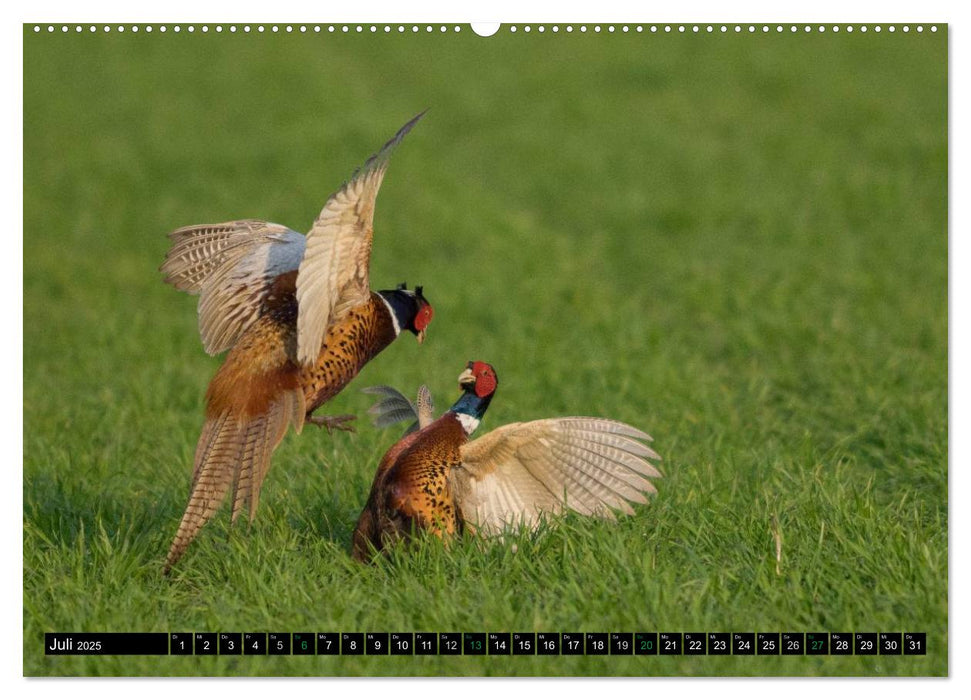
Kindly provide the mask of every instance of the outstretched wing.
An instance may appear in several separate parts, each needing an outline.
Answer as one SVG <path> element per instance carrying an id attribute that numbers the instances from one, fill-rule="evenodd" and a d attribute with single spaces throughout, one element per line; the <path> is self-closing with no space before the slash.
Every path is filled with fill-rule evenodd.
<path id="1" fill-rule="evenodd" d="M 452 471 L 451 485 L 465 521 L 484 533 L 497 533 L 507 526 L 522 524 L 534 528 L 543 514 L 558 513 L 568 508 L 586 515 L 612 518 L 614 509 L 631 514 L 630 502 L 646 503 L 645 494 L 657 491 L 647 478 L 661 477 L 661 472 L 647 460 L 661 458 L 644 443 L 651 441 L 650 436 L 626 424 L 601 418 L 567 417 L 507 425 L 462 446 L 462 465 Z"/>
<path id="2" fill-rule="evenodd" d="M 231 348 L 246 329 L 259 315 L 262 303 L 274 277 L 297 269 L 303 256 L 306 240 L 303 235 L 282 225 L 256 220 L 241 220 L 222 223 L 197 225 L 181 228 L 169 234 L 172 245 L 160 269 L 165 275 L 165 281 L 183 291 L 200 295 L 198 308 L 200 333 L 206 353 L 214 355 Z"/>
<path id="3" fill-rule="evenodd" d="M 299 269 L 296 285 L 298 308 L 298 341 L 297 354 L 300 362 L 308 364 L 316 360 L 327 327 L 347 309 L 367 300 L 369 296 L 369 264 L 373 233 L 373 217 L 376 197 L 388 165 L 391 153 L 422 115 L 419 114 L 399 130 L 395 136 L 339 189 L 328 200 L 307 236 L 307 249 Z"/>
<path id="4" fill-rule="evenodd" d="M 397 390 L 389 386 L 382 385 L 369 387 L 361 390 L 366 393 L 382 396 L 368 411 L 373 417 L 372 422 L 378 428 L 388 427 L 397 423 L 412 421 L 403 435 L 407 435 L 430 424 L 434 419 L 434 404 L 428 389 L 425 385 L 419 387 L 417 403 L 413 403 Z"/>

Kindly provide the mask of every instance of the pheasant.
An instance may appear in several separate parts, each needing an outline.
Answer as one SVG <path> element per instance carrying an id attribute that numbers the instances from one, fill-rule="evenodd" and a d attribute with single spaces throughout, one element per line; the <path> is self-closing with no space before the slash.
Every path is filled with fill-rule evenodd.
<path id="1" fill-rule="evenodd" d="M 330 429 L 353 430 L 347 423 L 355 416 L 312 416 L 313 411 L 340 392 L 365 365 L 406 329 L 423 341 L 434 311 L 419 287 L 409 291 L 406 285 L 373 293 L 368 286 L 375 200 L 392 152 L 422 115 L 407 123 L 338 190 L 331 195 L 306 236 L 278 224 L 254 220 L 190 226 L 171 233 L 172 246 L 161 268 L 167 283 L 200 297 L 198 307 L 200 333 L 205 350 L 213 355 L 229 350 L 224 362 L 211 381 L 206 394 L 205 420 L 195 453 L 193 475 L 188 503 L 163 568 L 168 573 L 232 488 L 232 523 L 246 507 L 252 521 L 272 454 L 291 424 L 299 434 L 305 421 Z"/>
<path id="2" fill-rule="evenodd" d="M 627 424 L 602 418 L 567 417 L 508 424 L 470 442 L 499 385 L 496 372 L 488 363 L 471 361 L 459 377 L 462 396 L 438 420 L 433 420 L 431 398 L 423 386 L 416 406 L 390 387 L 374 387 L 367 391 L 385 396 L 371 410 L 379 427 L 417 417 L 416 425 L 384 455 L 378 467 L 369 497 L 353 534 L 352 557 L 364 562 L 396 540 L 406 539 L 419 528 L 446 539 L 466 531 L 483 535 L 500 534 L 505 528 L 519 525 L 535 529 L 544 516 L 568 510 L 604 518 L 614 518 L 614 509 L 631 515 L 630 502 L 646 503 L 645 493 L 657 493 L 649 479 L 662 476 L 649 460 L 661 459 L 646 443 L 653 438 Z"/>

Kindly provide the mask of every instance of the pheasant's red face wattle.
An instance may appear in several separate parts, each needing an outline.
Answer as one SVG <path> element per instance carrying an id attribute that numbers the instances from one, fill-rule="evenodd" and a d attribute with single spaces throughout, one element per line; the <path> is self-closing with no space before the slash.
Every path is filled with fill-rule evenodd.
<path id="1" fill-rule="evenodd" d="M 430 304 L 425 303 L 420 308 L 414 319 L 414 325 L 416 330 L 420 332 L 425 330 L 431 321 L 434 315 L 434 310 Z"/>
<path id="2" fill-rule="evenodd" d="M 478 397 L 483 398 L 491 395 L 495 392 L 497 385 L 497 377 L 495 371 L 492 366 L 484 362 L 478 361 L 472 362 L 470 368 L 475 378 L 475 383 L 474 392 Z"/>

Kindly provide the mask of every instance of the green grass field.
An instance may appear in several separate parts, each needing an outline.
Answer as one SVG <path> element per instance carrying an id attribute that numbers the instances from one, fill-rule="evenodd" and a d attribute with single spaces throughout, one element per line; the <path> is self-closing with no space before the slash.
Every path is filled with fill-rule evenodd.
<path id="1" fill-rule="evenodd" d="M 479 39 L 465 26 L 460 34 L 120 34 L 24 33 L 24 674 L 31 675 L 940 675 L 948 674 L 947 305 L 947 35 L 937 34 L 508 34 Z M 289 435 L 276 454 L 254 525 L 229 529 L 226 511 L 205 528 L 170 581 L 160 577 L 161 564 L 185 505 L 205 388 L 221 359 L 205 356 L 197 334 L 195 300 L 164 285 L 158 272 L 170 230 L 189 224 L 258 216 L 306 231 L 330 192 L 405 121 L 427 107 L 429 112 L 396 153 L 378 201 L 371 281 L 376 288 L 423 283 L 437 315 L 423 347 L 407 336 L 386 350 L 322 413 L 358 413 L 358 433 Z M 575 414 L 614 417 L 647 430 L 664 460 L 658 498 L 617 524 L 568 518 L 541 534 L 490 544 L 424 542 L 365 568 L 349 560 L 350 535 L 379 459 L 400 433 L 369 426 L 362 387 L 387 382 L 409 393 L 426 381 L 443 408 L 457 395 L 456 376 L 473 357 L 495 364 L 502 384 L 480 431 L 518 420 Z M 44 631 L 644 631 L 925 631 L 930 652 L 924 657 L 101 657 L 44 657 Z"/>

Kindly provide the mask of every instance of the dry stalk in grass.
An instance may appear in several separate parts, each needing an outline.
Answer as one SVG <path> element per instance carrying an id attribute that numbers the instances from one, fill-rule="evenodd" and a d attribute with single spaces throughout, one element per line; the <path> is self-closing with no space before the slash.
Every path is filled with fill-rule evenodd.
<path id="1" fill-rule="evenodd" d="M 772 517 L 771 526 L 770 530 L 773 536 L 775 542 L 776 558 L 776 574 L 781 575 L 782 542 L 781 531 L 776 513 Z"/>

